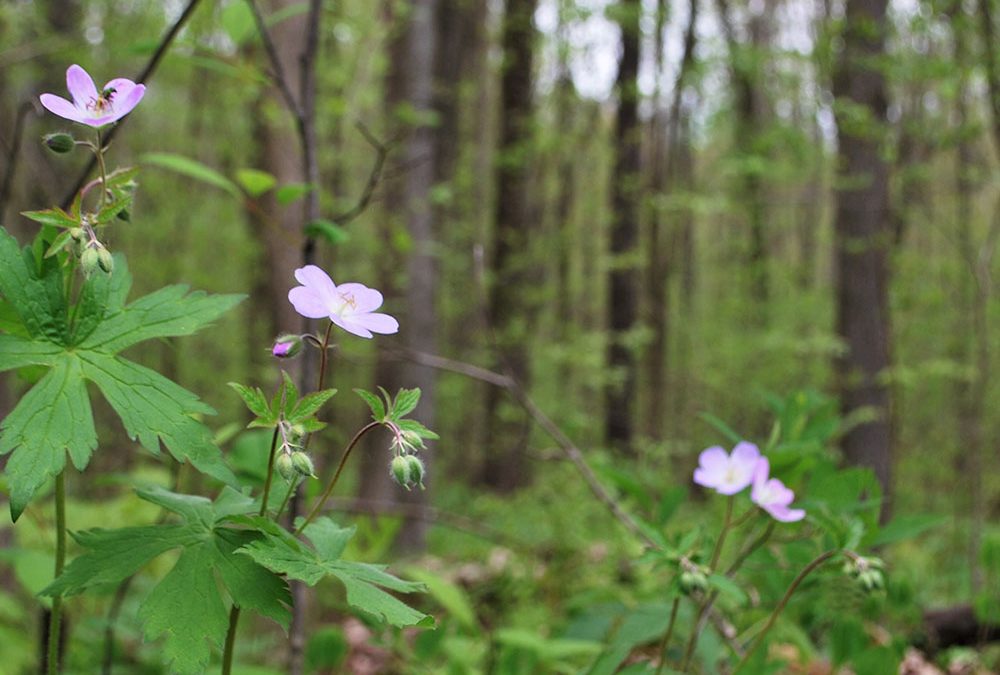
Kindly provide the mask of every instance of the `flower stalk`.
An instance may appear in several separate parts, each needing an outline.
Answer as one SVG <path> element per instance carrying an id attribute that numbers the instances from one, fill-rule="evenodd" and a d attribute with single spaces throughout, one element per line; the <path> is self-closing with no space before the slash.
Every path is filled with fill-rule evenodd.
<path id="1" fill-rule="evenodd" d="M 65 565 L 66 549 L 65 489 L 65 471 L 61 471 L 55 478 L 55 512 L 56 544 L 54 574 L 54 578 L 58 578 L 62 573 Z M 60 651 L 62 620 L 62 595 L 57 595 L 53 597 L 49 620 L 47 652 L 47 675 L 57 675 L 60 671 Z"/>

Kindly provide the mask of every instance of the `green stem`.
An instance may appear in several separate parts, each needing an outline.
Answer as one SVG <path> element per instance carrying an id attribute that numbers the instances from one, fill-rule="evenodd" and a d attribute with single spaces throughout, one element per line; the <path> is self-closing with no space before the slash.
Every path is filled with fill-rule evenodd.
<path id="1" fill-rule="evenodd" d="M 731 674 L 736 675 L 746 664 L 759 646 L 799 586 L 809 574 L 830 559 L 843 551 L 836 549 L 824 552 L 807 565 L 792 581 L 781 600 L 772 612 L 767 622 L 761 631 L 755 638 Z"/>
<path id="2" fill-rule="evenodd" d="M 55 491 L 56 545 L 54 574 L 57 579 L 62 573 L 65 564 L 66 546 L 65 501 L 65 481 L 64 472 L 60 472 L 55 479 Z M 56 675 L 60 670 L 60 641 L 62 610 L 62 596 L 55 596 L 52 600 L 49 625 L 47 659 L 47 675 Z"/>
<path id="3" fill-rule="evenodd" d="M 273 434 L 270 448 L 266 478 L 262 498 L 261 508 L 259 513 L 260 517 L 266 515 L 268 502 L 273 479 L 274 467 L 274 463 L 279 433 L 279 428 L 276 426 Z"/>
<path id="4" fill-rule="evenodd" d="M 237 627 L 240 614 L 240 608 L 234 604 L 231 609 L 229 619 L 229 626 L 227 632 L 223 654 L 222 675 L 230 675 L 231 671 Z"/>
<path id="5" fill-rule="evenodd" d="M 717 591 L 711 595 L 701 604 L 686 647 L 681 668 L 682 672 L 687 672 L 699 636 L 709 611 L 717 595 Z M 723 524 L 712 555 L 709 567 L 709 574 L 714 573 L 719 561 L 728 533 L 732 526 L 732 518 L 735 496 L 730 496 L 727 501 L 726 510 Z"/>
<path id="6" fill-rule="evenodd" d="M 319 513 L 335 487 L 340 477 L 344 467 L 355 446 L 362 437 L 369 431 L 382 425 L 382 422 L 372 421 L 367 424 L 358 431 L 350 441 L 345 450 L 341 460 L 329 484 L 307 517 L 295 531 L 295 535 L 301 533 L 315 518 Z"/>
<path id="7" fill-rule="evenodd" d="M 769 539 L 775 528 L 776 521 L 770 520 L 766 528 L 754 541 L 738 554 L 736 558 L 724 574 L 728 577 L 733 575 L 747 558 L 751 555 Z"/>
<path id="8" fill-rule="evenodd" d="M 280 519 L 281 515 L 288 504 L 294 491 L 301 481 L 297 478 L 288 484 L 289 486 L 285 496 L 275 514 L 274 519 L 277 523 Z"/>
<path id="9" fill-rule="evenodd" d="M 666 663 L 666 650 L 673 632 L 679 607 L 680 597 L 675 597 L 672 606 L 668 625 L 658 648 L 658 652 L 660 655 L 660 661 L 654 675 L 661 675 Z"/>

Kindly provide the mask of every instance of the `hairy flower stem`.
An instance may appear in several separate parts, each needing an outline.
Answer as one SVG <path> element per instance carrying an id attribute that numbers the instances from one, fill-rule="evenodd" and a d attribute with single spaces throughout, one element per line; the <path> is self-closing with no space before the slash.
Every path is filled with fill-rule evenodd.
<path id="1" fill-rule="evenodd" d="M 55 492 L 56 544 L 54 578 L 58 578 L 62 573 L 65 564 L 66 550 L 65 493 L 65 480 L 64 471 L 57 474 L 55 481 Z M 62 596 L 55 596 L 52 600 L 49 623 L 47 653 L 47 675 L 56 675 L 60 670 L 60 645 L 62 610 Z"/>
<path id="2" fill-rule="evenodd" d="M 781 600 L 772 612 L 766 624 L 754 639 L 741 659 L 732 672 L 732 675 L 736 675 L 747 663 L 761 643 L 799 586 L 809 574 L 842 551 L 838 549 L 832 549 L 821 554 L 802 569 L 789 586 Z"/>
<path id="3" fill-rule="evenodd" d="M 106 177 L 106 168 L 103 155 L 105 149 L 103 145 L 103 141 L 99 127 L 96 131 L 97 137 L 97 142 L 95 150 L 95 156 L 97 160 L 99 172 L 101 180 L 101 196 L 99 206 L 99 211 L 103 208 L 106 202 L 107 194 Z"/>
<path id="4" fill-rule="evenodd" d="M 343 469 L 354 448 L 363 436 L 369 431 L 382 425 L 382 422 L 372 421 L 367 424 L 357 432 L 347 445 L 340 462 L 329 484 L 307 517 L 295 531 L 294 534 L 299 534 L 315 519 L 330 496 L 340 477 Z"/>
<path id="5" fill-rule="evenodd" d="M 317 387 L 317 391 L 322 391 L 325 383 L 325 378 L 328 362 L 328 353 L 330 336 L 334 324 L 330 322 L 327 328 L 322 344 L 320 358 L 320 364 Z"/>
<path id="6" fill-rule="evenodd" d="M 658 648 L 658 652 L 660 655 L 660 661 L 654 675 L 661 675 L 666 663 L 666 651 L 673 633 L 680 602 L 680 597 L 675 597 L 673 601 L 668 625 Z"/>
<path id="7" fill-rule="evenodd" d="M 225 641 L 223 656 L 222 669 L 221 671 L 222 675 L 230 675 L 231 671 L 237 627 L 240 614 L 240 608 L 234 604 L 231 609 L 229 619 L 229 625 Z"/>
<path id="8" fill-rule="evenodd" d="M 681 670 L 683 672 L 687 672 L 699 636 L 709 611 L 717 595 L 716 591 L 705 599 L 701 604 L 685 650 Z M 709 566 L 709 573 L 715 573 L 724 545 L 727 536 L 733 524 L 732 518 L 735 496 L 730 496 L 727 500 L 726 511 L 723 524 L 712 555 Z"/>
<path id="9" fill-rule="evenodd" d="M 259 513 L 260 517 L 266 515 L 268 502 L 273 479 L 274 469 L 274 463 L 277 446 L 277 442 L 279 435 L 279 427 L 276 425 L 272 438 L 268 461 L 266 478 L 263 491 L 261 508 Z"/>

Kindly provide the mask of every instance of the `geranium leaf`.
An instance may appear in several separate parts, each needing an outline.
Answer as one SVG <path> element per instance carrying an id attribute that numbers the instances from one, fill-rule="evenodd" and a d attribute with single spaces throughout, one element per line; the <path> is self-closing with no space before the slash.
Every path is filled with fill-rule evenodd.
<path id="1" fill-rule="evenodd" d="M 434 620 L 424 614 L 411 608 L 387 592 L 382 588 L 405 593 L 425 590 L 423 584 L 399 580 L 378 566 L 340 560 L 344 547 L 354 532 L 353 528 L 341 528 L 327 518 L 320 518 L 304 530 L 314 548 L 308 548 L 286 535 L 268 532 L 260 539 L 245 546 L 239 551 L 248 555 L 259 564 L 277 573 L 314 585 L 326 576 L 334 576 L 342 582 L 346 590 L 348 605 L 395 626 L 426 625 Z"/>

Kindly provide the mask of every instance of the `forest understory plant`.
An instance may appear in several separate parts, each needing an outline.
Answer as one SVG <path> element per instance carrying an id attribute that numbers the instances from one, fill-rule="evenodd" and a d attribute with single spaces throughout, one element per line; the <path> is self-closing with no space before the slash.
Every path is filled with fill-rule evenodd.
<path id="1" fill-rule="evenodd" d="M 320 350 L 316 390 L 302 393 L 283 371 L 271 397 L 258 388 L 230 383 L 254 416 L 249 426 L 273 430 L 268 454 L 259 458 L 265 477 L 262 487 L 237 477 L 200 417 L 215 411 L 192 393 L 154 371 L 120 356 L 126 348 L 148 340 L 194 334 L 237 305 L 242 295 L 210 295 L 173 285 L 127 303 L 132 277 L 124 256 L 108 251 L 105 234 L 112 225 L 142 227 L 132 216 L 137 170 L 129 168 L 108 171 L 102 132 L 140 104 L 146 87 L 118 77 L 98 91 L 87 71 L 75 64 L 66 71 L 71 101 L 49 93 L 40 98 L 45 109 L 92 130 L 93 139 L 78 139 L 66 131 L 48 135 L 43 142 L 57 154 L 84 147 L 96 156 L 98 176 L 80 190 L 71 206 L 24 213 L 42 226 L 31 244 L 24 248 L 4 229 L 0 229 L 0 370 L 15 370 L 32 385 L 0 426 L 0 454 L 10 454 L 4 473 L 12 520 L 16 522 L 32 503 L 53 489 L 55 546 L 54 578 L 40 593 L 51 600 L 43 670 L 58 674 L 75 642 L 64 630 L 63 612 L 70 596 L 123 581 L 171 551 L 173 564 L 139 603 L 138 614 L 146 640 L 162 640 L 162 663 L 171 673 L 202 673 L 211 666 L 213 652 L 221 652 L 221 673 L 233 673 L 240 612 L 251 610 L 288 630 L 291 579 L 313 585 L 330 576 L 342 582 L 346 605 L 376 621 L 396 626 L 433 625 L 433 619 L 401 602 L 394 594 L 420 592 L 424 586 L 396 578 L 379 565 L 353 562 L 342 557 L 355 528 L 342 527 L 322 512 L 360 438 L 383 427 L 391 434 L 387 469 L 403 487 L 423 486 L 424 467 L 417 455 L 434 433 L 408 416 L 417 406 L 421 391 L 404 389 L 394 396 L 355 390 L 370 408 L 373 420 L 356 431 L 308 515 L 289 524 L 282 515 L 290 499 L 306 480 L 317 479 L 308 447 L 315 434 L 326 426 L 317 416 L 336 391 L 324 387 L 334 325 L 360 338 L 398 331 L 395 318 L 375 311 L 383 302 L 380 292 L 357 283 L 334 284 L 323 270 L 311 265 L 299 269 L 288 299 L 302 316 L 330 321 L 321 335 L 282 334 L 271 348 L 276 359 L 292 358 L 304 349 Z M 86 470 L 99 441 L 86 383 L 92 383 L 118 415 L 127 434 L 156 457 L 164 446 L 175 461 L 193 465 L 217 491 L 213 499 L 131 479 L 137 497 L 162 509 L 165 516 L 150 525 L 71 531 L 73 514 L 66 509 L 66 455 L 79 473 Z M 81 549 L 80 554 L 66 565 L 68 531 Z"/>

